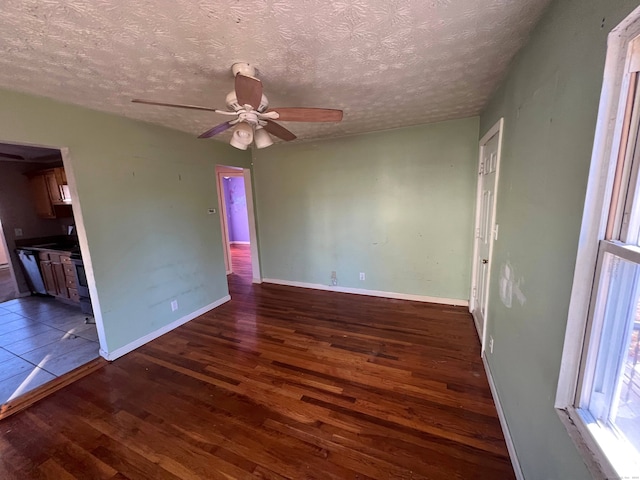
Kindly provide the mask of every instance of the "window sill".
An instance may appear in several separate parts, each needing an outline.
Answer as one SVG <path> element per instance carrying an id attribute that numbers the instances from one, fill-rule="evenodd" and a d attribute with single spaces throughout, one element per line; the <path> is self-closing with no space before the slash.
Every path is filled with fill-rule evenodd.
<path id="1" fill-rule="evenodd" d="M 634 453 L 628 451 L 629 447 L 618 440 L 613 433 L 599 425 L 595 421 L 587 423 L 582 413 L 572 407 L 565 409 L 556 409 L 558 414 L 568 433 L 582 457 L 590 472 L 596 480 L 611 480 L 615 479 L 628 480 L 640 479 L 637 462 L 625 461 L 626 458 L 634 458 Z M 618 473 L 608 458 L 615 458 L 622 459 L 620 463 L 624 471 Z M 609 445 L 606 451 L 600 445 Z M 596 441 L 596 437 L 600 442 Z"/>

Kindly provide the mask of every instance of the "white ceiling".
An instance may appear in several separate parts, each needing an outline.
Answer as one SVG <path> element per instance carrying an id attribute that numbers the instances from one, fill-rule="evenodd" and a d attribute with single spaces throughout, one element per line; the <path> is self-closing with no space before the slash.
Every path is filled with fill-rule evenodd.
<path id="1" fill-rule="evenodd" d="M 503 77 L 511 59 L 523 43 L 549 0 L 137 0 L 2 0 L 0 15 L 0 86 L 160 124 L 196 135 L 227 118 L 213 113 L 131 104 L 133 98 L 225 108 L 224 98 L 232 88 L 231 64 L 240 60 L 256 65 L 271 106 L 298 106 L 340 108 L 345 112 L 342 124 L 282 123 L 302 139 L 346 135 L 477 115 Z"/>

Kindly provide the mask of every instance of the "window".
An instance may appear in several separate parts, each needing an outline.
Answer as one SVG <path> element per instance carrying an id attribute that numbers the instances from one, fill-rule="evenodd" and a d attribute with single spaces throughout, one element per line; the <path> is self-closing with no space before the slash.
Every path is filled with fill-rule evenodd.
<path id="1" fill-rule="evenodd" d="M 582 450 L 588 452 L 587 462 L 597 476 L 612 478 L 640 478 L 640 132 L 640 7 L 611 33 L 587 195 L 564 348 L 556 404 Z"/>
<path id="2" fill-rule="evenodd" d="M 638 334 L 640 327 L 640 248 L 616 242 L 603 241 L 600 250 L 591 314 L 589 341 L 585 345 L 585 354 L 582 369 L 582 383 L 578 393 L 576 405 L 578 414 L 620 476 L 640 471 L 640 381 L 640 371 Z"/>

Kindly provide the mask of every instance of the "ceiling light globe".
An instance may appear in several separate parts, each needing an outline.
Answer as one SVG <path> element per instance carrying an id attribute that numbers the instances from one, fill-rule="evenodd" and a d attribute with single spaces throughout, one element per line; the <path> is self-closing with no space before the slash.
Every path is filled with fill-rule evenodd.
<path id="1" fill-rule="evenodd" d="M 253 129 L 249 124 L 242 122 L 237 125 L 234 130 L 230 143 L 234 147 L 242 150 L 246 150 L 253 140 Z"/>
<path id="2" fill-rule="evenodd" d="M 255 133 L 254 138 L 255 144 L 258 149 L 269 147 L 274 143 L 270 136 L 262 127 L 257 127 Z"/>

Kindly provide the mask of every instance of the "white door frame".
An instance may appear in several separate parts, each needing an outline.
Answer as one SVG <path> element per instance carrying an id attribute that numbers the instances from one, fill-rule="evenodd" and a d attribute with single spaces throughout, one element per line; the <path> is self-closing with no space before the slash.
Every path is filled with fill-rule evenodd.
<path id="1" fill-rule="evenodd" d="M 81 203 L 77 188 L 72 158 L 67 147 L 60 148 L 63 164 L 72 202 L 72 208 L 76 232 L 80 246 L 81 254 L 89 290 L 93 313 L 99 340 L 100 348 L 100 355 L 107 359 L 108 351 L 102 315 L 99 296 L 96 284 L 92 261 L 91 253 L 89 249 Z"/>
<path id="2" fill-rule="evenodd" d="M 245 188 L 246 203 L 250 240 L 250 249 L 252 265 L 252 283 L 262 283 L 258 249 L 255 216 L 255 210 L 253 200 L 252 178 L 250 169 L 220 165 L 216 165 L 216 179 L 218 198 L 224 258 L 226 273 L 228 274 L 232 273 L 231 255 L 227 217 L 227 210 L 223 195 L 224 190 L 223 181 L 225 176 L 232 177 L 243 177 Z"/>
<path id="3" fill-rule="evenodd" d="M 488 314 L 488 304 L 490 287 L 491 271 L 493 251 L 494 244 L 497 238 L 496 211 L 502 148 L 502 143 L 504 118 L 500 118 L 498 122 L 490 128 L 488 132 L 482 137 L 479 143 L 479 153 L 478 168 L 477 172 L 479 173 L 482 165 L 484 149 L 491 138 L 498 134 L 498 143 L 494 198 L 492 209 L 491 240 L 489 246 L 489 255 L 488 262 L 489 266 L 486 283 L 487 287 L 486 303 L 484 306 L 485 313 L 482 332 L 478 332 L 481 340 L 481 356 L 484 356 L 485 350 L 487 332 Z M 474 232 L 474 244 L 472 262 L 471 288 L 470 292 L 469 311 L 473 315 L 477 307 L 474 300 L 474 289 L 477 288 L 477 274 L 479 266 L 478 261 L 479 238 L 477 233 L 480 226 L 481 201 L 482 197 L 482 176 L 478 174 L 476 202 L 476 210 Z M 474 323 L 477 324 L 474 314 Z"/>
<path id="4" fill-rule="evenodd" d="M 0 218 L 0 248 L 4 249 L 7 259 L 8 268 L 15 293 L 17 298 L 25 296 L 28 296 L 28 293 L 20 293 L 18 286 L 17 280 L 14 269 L 13 261 L 10 250 L 9 250 L 4 231 L 4 227 Z"/>

